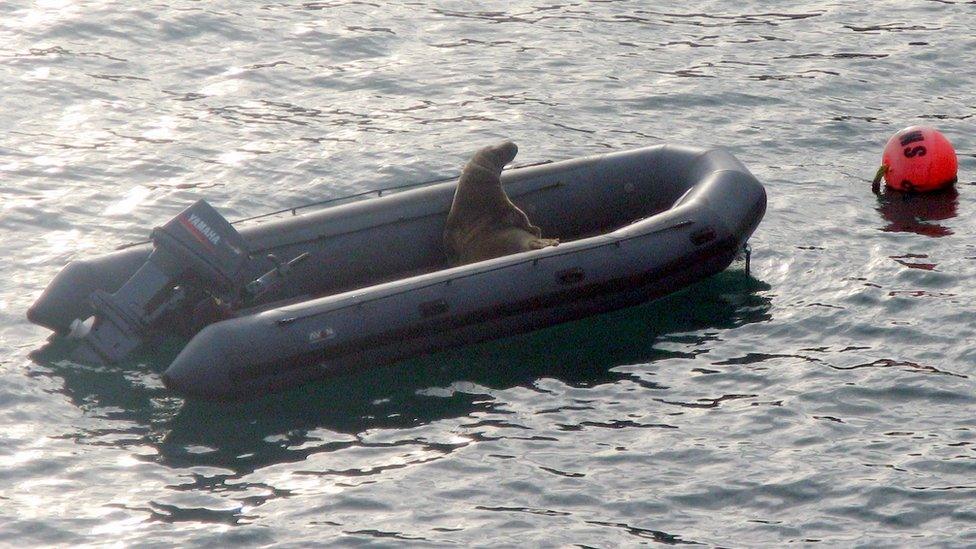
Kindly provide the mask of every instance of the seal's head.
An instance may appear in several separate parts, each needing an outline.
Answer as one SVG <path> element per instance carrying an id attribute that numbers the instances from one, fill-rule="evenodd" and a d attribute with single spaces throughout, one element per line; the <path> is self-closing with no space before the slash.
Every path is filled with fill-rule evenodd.
<path id="1" fill-rule="evenodd" d="M 498 185 L 500 175 L 505 165 L 512 161 L 518 153 L 518 146 L 513 141 L 505 141 L 498 144 L 480 149 L 464 169 L 469 175 L 468 180 L 474 185 L 494 187 Z"/>
<path id="2" fill-rule="evenodd" d="M 513 160 L 518 152 L 518 148 L 516 144 L 509 140 L 487 148 L 488 153 L 492 156 L 493 164 L 499 166 L 504 166 Z"/>

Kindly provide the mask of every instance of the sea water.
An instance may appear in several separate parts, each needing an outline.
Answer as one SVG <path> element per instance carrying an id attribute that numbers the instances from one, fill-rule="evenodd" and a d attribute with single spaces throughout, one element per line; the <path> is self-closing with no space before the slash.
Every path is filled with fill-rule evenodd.
<path id="1" fill-rule="evenodd" d="M 135 546 L 618 546 L 695 543 L 710 546 L 959 546 L 976 544 L 976 351 L 974 347 L 976 56 L 976 5 L 966 1 L 794 2 L 592 2 L 150 1 L 12 0 L 0 7 L 0 544 L 24 546 L 130 545 Z M 657 302 L 521 336 L 460 349 L 242 404 L 189 403 L 162 388 L 160 373 L 176 350 L 168 348 L 125 368 L 73 364 L 45 343 L 50 333 L 25 321 L 25 310 L 64 264 L 137 239 L 202 197 L 231 219 L 382 187 L 453 176 L 476 149 L 507 137 L 520 144 L 518 163 L 558 160 L 669 142 L 727 148 L 749 167 L 769 191 L 769 211 L 753 238 L 751 272 L 737 267 Z M 959 151 L 960 181 L 953 192 L 907 199 L 872 195 L 869 186 L 888 136 L 911 124 L 935 125 Z"/>

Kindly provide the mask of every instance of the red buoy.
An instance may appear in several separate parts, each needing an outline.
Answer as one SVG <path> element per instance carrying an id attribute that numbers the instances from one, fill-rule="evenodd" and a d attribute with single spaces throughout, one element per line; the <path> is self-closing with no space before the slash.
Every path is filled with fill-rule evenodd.
<path id="1" fill-rule="evenodd" d="M 946 137 L 934 128 L 923 126 L 911 126 L 900 131 L 890 138 L 886 145 L 883 153 L 882 164 L 875 179 L 874 188 L 877 193 L 882 174 L 888 188 L 900 191 L 928 192 L 944 188 L 956 182 L 958 165 L 956 154 L 953 147 Z"/>

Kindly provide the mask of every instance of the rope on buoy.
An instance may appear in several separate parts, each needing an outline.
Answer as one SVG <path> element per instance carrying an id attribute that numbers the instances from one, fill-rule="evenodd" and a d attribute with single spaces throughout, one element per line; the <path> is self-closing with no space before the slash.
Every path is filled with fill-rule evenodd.
<path id="1" fill-rule="evenodd" d="M 877 171 L 873 180 L 871 189 L 874 194 L 880 194 L 880 184 L 882 180 L 888 169 L 887 165 L 882 164 Z"/>

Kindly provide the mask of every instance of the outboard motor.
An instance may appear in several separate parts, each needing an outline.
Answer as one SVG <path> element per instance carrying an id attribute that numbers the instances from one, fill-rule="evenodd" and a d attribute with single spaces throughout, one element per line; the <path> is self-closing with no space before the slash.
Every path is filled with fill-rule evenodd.
<path id="1" fill-rule="evenodd" d="M 227 220 L 204 200 L 199 200 L 161 227 L 155 228 L 152 233 L 154 248 L 148 259 L 119 290 L 112 294 L 98 289 L 90 297 L 95 312 L 90 330 L 84 337 L 72 357 L 86 362 L 114 363 L 124 359 L 143 343 L 152 325 L 166 313 L 173 310 L 185 299 L 188 288 L 200 289 L 226 306 L 236 306 L 240 296 L 242 270 L 249 258 L 246 242 Z"/>

